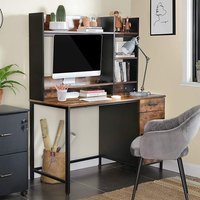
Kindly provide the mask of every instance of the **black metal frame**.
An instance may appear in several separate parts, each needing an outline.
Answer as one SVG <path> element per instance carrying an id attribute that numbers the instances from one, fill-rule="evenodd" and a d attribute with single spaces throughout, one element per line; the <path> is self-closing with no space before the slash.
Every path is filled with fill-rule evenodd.
<path id="1" fill-rule="evenodd" d="M 67 107 L 63 107 L 58 105 L 46 105 L 39 101 L 35 102 L 30 101 L 30 105 L 30 179 L 34 181 L 34 173 L 37 173 L 43 175 L 61 182 L 65 184 L 65 191 L 66 195 L 70 195 L 70 164 L 72 163 L 79 162 L 92 159 L 99 159 L 99 166 L 103 165 L 102 164 L 102 158 L 108 158 L 117 162 L 122 163 L 128 164 L 135 165 L 137 164 L 136 160 L 131 156 L 129 147 L 132 141 L 137 135 L 139 131 L 139 125 L 138 121 L 139 109 L 139 101 L 117 103 L 101 104 L 99 106 L 100 110 L 100 114 L 99 118 L 104 119 L 107 115 L 107 121 L 101 120 L 100 124 L 99 135 L 100 139 L 99 150 L 99 155 L 88 157 L 70 161 L 70 112 L 71 108 Z M 42 171 L 42 167 L 34 167 L 34 104 L 40 105 L 61 108 L 65 110 L 65 137 L 66 139 L 65 152 L 67 152 L 65 155 L 65 163 L 66 161 L 65 170 L 65 180 L 59 178 L 55 176 L 49 174 Z M 117 146 L 118 151 L 107 151 L 107 148 L 103 147 L 110 147 L 110 143 L 112 147 L 113 146 Z M 114 128 L 115 129 L 110 130 L 106 130 L 108 127 L 105 122 L 108 121 L 108 118 L 110 118 L 109 121 Z M 123 127 L 123 131 L 126 130 L 126 134 L 122 133 L 122 129 L 119 130 L 119 126 L 112 124 L 117 123 Z M 124 135 L 126 135 L 120 139 L 120 143 L 114 139 L 120 137 Z M 108 138 L 104 136 L 109 133 L 108 132 L 112 135 Z M 122 144 L 121 150 L 117 145 Z M 115 137 L 116 138 L 111 138 L 115 132 Z M 118 115 L 117 122 L 115 116 Z M 119 156 L 119 151 L 123 155 Z M 124 128 L 125 124 L 129 127 Z M 127 113 L 127 109 L 131 111 Z M 126 112 L 123 112 L 125 108 Z M 110 112 L 110 107 L 111 109 L 112 112 Z M 133 123 L 134 125 L 129 126 Z M 125 117 L 127 115 L 130 117 Z"/>
<path id="2" fill-rule="evenodd" d="M 181 157 L 177 159 L 178 166 L 180 174 L 182 184 L 185 197 L 185 200 L 189 200 L 188 195 L 188 189 L 185 175 L 182 159 Z M 133 189 L 132 197 L 131 200 L 134 200 L 135 198 L 136 193 L 138 186 L 140 175 L 140 173 L 142 165 L 144 159 L 141 157 L 140 156 L 139 163 L 136 179 Z M 160 163 L 160 167 L 161 169 L 162 162 Z"/>

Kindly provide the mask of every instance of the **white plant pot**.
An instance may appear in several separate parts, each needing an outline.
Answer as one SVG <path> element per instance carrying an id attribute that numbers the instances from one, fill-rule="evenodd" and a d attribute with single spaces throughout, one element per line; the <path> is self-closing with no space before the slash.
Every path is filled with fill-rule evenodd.
<path id="1" fill-rule="evenodd" d="M 50 22 L 49 25 L 49 29 L 52 30 L 68 30 L 69 29 L 68 24 L 67 22 Z"/>

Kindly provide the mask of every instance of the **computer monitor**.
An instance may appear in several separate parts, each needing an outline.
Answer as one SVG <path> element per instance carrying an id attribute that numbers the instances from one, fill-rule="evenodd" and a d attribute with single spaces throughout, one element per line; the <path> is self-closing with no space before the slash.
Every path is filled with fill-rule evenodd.
<path id="1" fill-rule="evenodd" d="M 102 35 L 96 34 L 74 34 L 70 35 L 55 35 L 54 38 L 53 64 L 53 72 L 52 79 L 64 79 L 64 84 L 75 84 L 75 77 L 79 77 L 100 76 L 101 72 L 102 58 L 102 39 L 103 41 Z"/>

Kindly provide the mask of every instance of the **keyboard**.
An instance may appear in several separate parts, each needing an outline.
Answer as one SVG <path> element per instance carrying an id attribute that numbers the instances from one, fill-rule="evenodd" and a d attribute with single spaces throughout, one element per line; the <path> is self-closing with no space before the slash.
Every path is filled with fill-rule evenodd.
<path id="1" fill-rule="evenodd" d="M 98 97 L 94 97 L 80 98 L 80 100 L 91 102 L 96 101 L 98 101 L 110 100 L 112 99 L 105 96 L 96 96 Z"/>

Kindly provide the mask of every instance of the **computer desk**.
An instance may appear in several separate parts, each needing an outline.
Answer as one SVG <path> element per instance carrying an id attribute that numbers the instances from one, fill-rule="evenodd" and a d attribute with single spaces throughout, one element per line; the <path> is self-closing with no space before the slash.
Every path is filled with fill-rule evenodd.
<path id="1" fill-rule="evenodd" d="M 130 145 L 133 139 L 143 132 L 143 128 L 145 123 L 151 119 L 160 118 L 164 118 L 165 102 L 165 95 L 152 95 L 154 94 L 144 97 L 122 96 L 121 100 L 110 100 L 90 102 L 82 101 L 78 99 L 68 100 L 64 102 L 59 102 L 54 98 L 42 101 L 34 100 L 30 100 L 30 179 L 33 180 L 34 178 L 34 173 L 38 173 L 49 177 L 59 181 L 65 183 L 65 189 L 66 195 L 70 195 L 70 163 L 78 162 L 98 158 L 99 160 L 99 164 L 101 167 L 101 158 L 105 158 L 113 160 L 119 162 L 132 165 L 137 165 L 137 159 L 130 155 Z M 42 167 L 35 168 L 34 163 L 34 105 L 50 106 L 51 107 L 61 108 L 65 110 L 65 144 L 66 142 L 65 149 L 65 163 L 66 161 L 65 170 L 65 180 L 59 178 L 48 174 L 42 171 Z M 99 106 L 99 155 L 95 155 L 91 157 L 84 158 L 76 160 L 70 160 L 70 113 L 73 108 L 89 107 L 92 106 Z"/>

